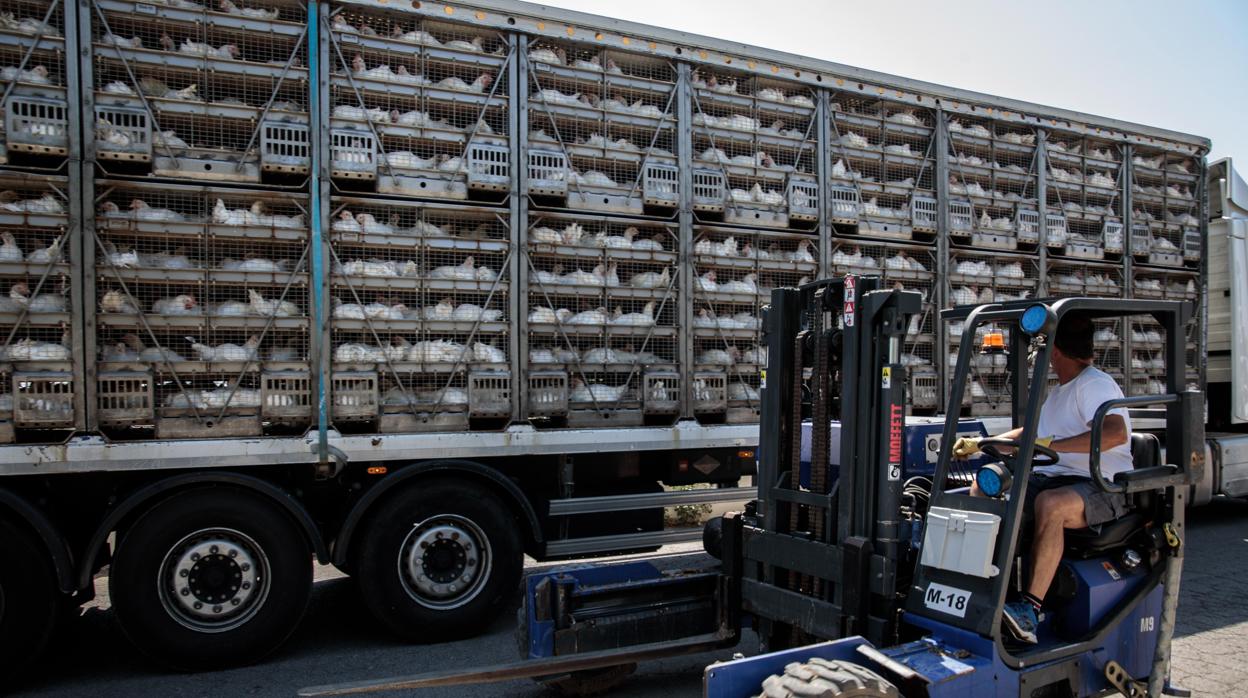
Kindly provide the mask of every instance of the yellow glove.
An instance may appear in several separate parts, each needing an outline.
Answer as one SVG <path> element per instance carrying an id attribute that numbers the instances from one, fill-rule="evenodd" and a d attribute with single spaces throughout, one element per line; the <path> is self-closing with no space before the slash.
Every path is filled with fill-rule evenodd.
<path id="1" fill-rule="evenodd" d="M 952 453 L 956 458 L 964 459 L 980 452 L 980 438 L 974 438 L 962 437 L 957 440 L 953 446 Z"/>
<path id="2" fill-rule="evenodd" d="M 1035 443 L 1041 447 L 1050 448 L 1052 443 L 1054 440 L 1054 436 L 1049 436 L 1036 439 Z"/>

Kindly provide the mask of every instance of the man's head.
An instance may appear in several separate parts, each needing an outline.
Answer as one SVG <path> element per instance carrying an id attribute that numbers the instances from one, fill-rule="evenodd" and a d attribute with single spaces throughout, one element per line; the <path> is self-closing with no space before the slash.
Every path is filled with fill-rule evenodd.
<path id="1" fill-rule="evenodd" d="M 1054 336 L 1052 353 L 1050 363 L 1062 384 L 1072 379 L 1093 362 L 1094 348 L 1093 340 L 1094 328 L 1091 319 L 1082 313 L 1072 312 L 1064 315 L 1060 321 Z"/>

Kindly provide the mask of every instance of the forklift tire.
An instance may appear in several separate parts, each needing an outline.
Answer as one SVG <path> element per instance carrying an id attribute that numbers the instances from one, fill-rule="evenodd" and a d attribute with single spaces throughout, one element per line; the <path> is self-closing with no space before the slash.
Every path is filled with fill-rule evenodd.
<path id="1" fill-rule="evenodd" d="M 573 672 L 553 678 L 548 677 L 537 679 L 543 686 L 565 696 L 592 696 L 607 692 L 618 686 L 637 670 L 636 662 L 593 669 Z"/>
<path id="2" fill-rule="evenodd" d="M 899 691 L 893 684 L 864 666 L 846 661 L 813 658 L 805 663 L 789 663 L 782 675 L 772 675 L 763 681 L 761 698 L 899 698 Z"/>
<path id="3" fill-rule="evenodd" d="M 44 649 L 56 624 L 60 600 L 51 562 L 36 537 L 0 518 L 0 557 L 5 561 L 0 567 L 0 685 L 6 690 L 14 686 L 15 680 Z"/>
<path id="4" fill-rule="evenodd" d="M 705 552 L 714 558 L 721 561 L 723 560 L 723 538 L 724 518 L 720 516 L 708 520 L 704 525 L 702 535 L 702 541 Z"/>

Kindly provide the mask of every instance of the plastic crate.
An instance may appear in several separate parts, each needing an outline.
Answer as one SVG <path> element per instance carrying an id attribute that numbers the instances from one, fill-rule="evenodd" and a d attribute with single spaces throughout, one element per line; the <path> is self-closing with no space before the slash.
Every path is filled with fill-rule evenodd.
<path id="1" fill-rule="evenodd" d="M 1121 255 L 1124 251 L 1124 247 L 1123 224 L 1118 221 L 1105 221 L 1102 232 L 1104 249 L 1106 253 L 1116 254 Z"/>
<path id="2" fill-rule="evenodd" d="M 727 374 L 716 372 L 700 372 L 693 375 L 693 395 L 692 400 L 693 412 L 703 414 L 724 413 L 727 409 Z"/>
<path id="3" fill-rule="evenodd" d="M 1038 211 L 1029 209 L 1019 208 L 1016 213 L 1016 232 L 1018 243 L 1035 244 L 1039 242 L 1040 234 L 1040 215 Z"/>
<path id="4" fill-rule="evenodd" d="M 330 132 L 331 177 L 346 179 L 373 180 L 377 178 L 377 167 L 378 161 L 376 140 L 372 133 L 366 131 L 343 129 L 335 129 Z"/>
<path id="5" fill-rule="evenodd" d="M 1067 233 L 1066 218 L 1060 213 L 1046 213 L 1045 218 L 1045 245 L 1051 248 L 1064 248 Z"/>
<path id="6" fill-rule="evenodd" d="M 915 230 L 926 232 L 936 232 L 937 226 L 938 204 L 936 199 L 929 197 L 914 196 L 911 200 L 912 225 Z"/>
<path id="7" fill-rule="evenodd" d="M 557 197 L 566 197 L 568 189 L 568 162 L 565 154 L 561 152 L 540 150 L 530 150 L 528 154 L 528 194 Z"/>
<path id="8" fill-rule="evenodd" d="M 128 426 L 141 423 L 151 423 L 154 417 L 154 405 L 152 376 L 149 372 L 129 371 L 127 372 L 106 372 L 100 374 L 97 383 L 97 418 L 101 426 Z"/>
<path id="9" fill-rule="evenodd" d="M 645 205 L 660 207 L 675 207 L 679 202 L 679 168 L 675 165 L 666 163 L 648 162 L 644 165 L 643 176 L 643 193 Z"/>
<path id="10" fill-rule="evenodd" d="M 504 145 L 471 143 L 468 149 L 468 187 L 475 190 L 492 191 L 508 191 L 510 184 L 510 148 Z"/>
<path id="11" fill-rule="evenodd" d="M 672 372 L 647 372 L 643 377 L 643 412 L 647 414 L 674 414 L 679 412 L 681 387 L 679 374 Z"/>
<path id="12" fill-rule="evenodd" d="M 507 372 L 471 372 L 468 377 L 468 390 L 469 414 L 474 417 L 508 417 L 511 413 L 511 374 Z"/>
<path id="13" fill-rule="evenodd" d="M 950 201 L 948 205 L 949 229 L 950 234 L 965 237 L 970 236 L 973 231 L 974 216 L 972 203 L 965 201 Z"/>
<path id="14" fill-rule="evenodd" d="M 67 428 L 75 426 L 73 373 L 66 371 L 42 371 L 38 372 L 13 372 L 14 423 L 17 428 Z"/>
<path id="15" fill-rule="evenodd" d="M 332 410 L 333 419 L 344 421 L 373 421 L 378 418 L 380 403 L 378 389 L 379 381 L 376 373 L 367 371 L 336 371 L 331 376 Z"/>
<path id="16" fill-rule="evenodd" d="M 282 121 L 265 121 L 261 127 L 261 168 L 263 172 L 282 174 L 308 174 L 311 164 L 309 129 L 308 125 Z"/>
<path id="17" fill-rule="evenodd" d="M 560 371 L 536 371 L 530 373 L 528 377 L 528 411 L 530 416 L 546 417 L 567 415 L 568 409 L 568 378 L 567 373 Z"/>
<path id="18" fill-rule="evenodd" d="M 15 96 L 10 98 L 5 110 L 5 128 L 9 150 L 52 156 L 65 156 L 68 152 L 68 108 L 64 101 L 37 97 Z"/>
<path id="19" fill-rule="evenodd" d="M 722 173 L 717 171 L 701 169 L 693 169 L 692 174 L 692 203 L 694 210 L 706 212 L 723 212 L 725 207 L 725 181 Z"/>
<path id="20" fill-rule="evenodd" d="M 814 180 L 794 179 L 788 183 L 787 199 L 789 207 L 789 216 L 791 220 L 795 220 L 812 222 L 818 220 L 818 197 L 819 185 Z"/>
<path id="21" fill-rule="evenodd" d="M 97 156 L 105 159 L 142 162 L 150 162 L 152 158 L 152 139 L 151 122 L 145 110 L 122 107 L 97 106 L 95 110 L 96 119 L 95 130 L 95 140 Z"/>
<path id="22" fill-rule="evenodd" d="M 837 222 L 852 223 L 858 221 L 859 205 L 858 191 L 850 187 L 834 186 L 830 188 L 830 204 L 832 219 Z"/>
<path id="23" fill-rule="evenodd" d="M 304 422 L 312 417 L 312 389 L 310 373 L 302 371 L 267 371 L 261 374 L 261 415 L 267 420 L 279 422 Z"/>

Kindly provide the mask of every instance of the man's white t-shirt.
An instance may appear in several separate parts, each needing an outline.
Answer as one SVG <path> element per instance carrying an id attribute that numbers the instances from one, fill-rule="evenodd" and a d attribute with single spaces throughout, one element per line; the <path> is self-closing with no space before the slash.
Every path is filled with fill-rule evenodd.
<path id="1" fill-rule="evenodd" d="M 1075 379 L 1051 389 L 1040 410 L 1037 437 L 1051 436 L 1056 440 L 1076 436 L 1089 431 L 1096 411 L 1104 402 L 1123 397 L 1123 392 L 1113 378 L 1094 366 L 1088 366 Z M 1109 480 L 1117 473 L 1131 470 L 1133 466 L 1130 448 L 1131 421 L 1126 408 L 1114 408 L 1107 413 L 1120 415 L 1123 419 L 1128 433 L 1127 443 L 1101 452 L 1101 474 Z M 1061 453 L 1056 465 L 1035 467 L 1033 472 L 1051 476 L 1066 475 L 1091 476 L 1089 455 L 1085 453 Z"/>

